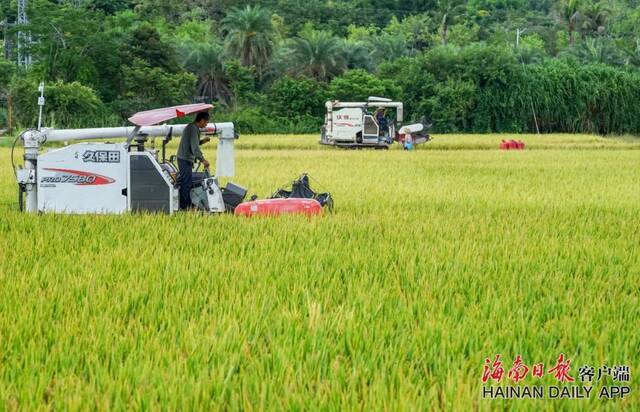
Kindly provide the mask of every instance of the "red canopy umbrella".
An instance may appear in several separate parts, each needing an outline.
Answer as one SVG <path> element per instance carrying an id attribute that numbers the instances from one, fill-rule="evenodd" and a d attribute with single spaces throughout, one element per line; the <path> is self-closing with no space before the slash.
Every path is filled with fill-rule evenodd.
<path id="1" fill-rule="evenodd" d="M 214 107 L 210 104 L 190 104 L 188 105 L 183 105 L 157 109 L 137 113 L 128 119 L 130 122 L 138 126 L 151 126 L 177 118 L 183 117 L 191 114 L 206 111 Z"/>

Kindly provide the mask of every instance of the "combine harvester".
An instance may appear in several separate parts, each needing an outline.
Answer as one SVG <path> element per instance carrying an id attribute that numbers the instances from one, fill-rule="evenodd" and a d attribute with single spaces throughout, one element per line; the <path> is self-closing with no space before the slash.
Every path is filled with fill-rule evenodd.
<path id="1" fill-rule="evenodd" d="M 44 86 L 40 85 L 40 111 L 38 128 L 25 131 L 19 137 L 24 146 L 24 167 L 16 170 L 12 155 L 12 161 L 18 185 L 20 209 L 31 213 L 44 212 L 79 214 L 91 213 L 102 214 L 119 214 L 127 212 L 158 212 L 172 214 L 178 210 L 180 181 L 172 158 L 166 159 L 166 147 L 174 135 L 181 136 L 186 124 L 174 125 L 160 124 L 171 120 L 211 109 L 210 104 L 191 104 L 140 112 L 128 119 L 134 126 L 126 127 L 74 129 L 61 130 L 41 127 Z M 191 198 L 195 209 L 212 213 L 233 212 L 242 202 L 248 193 L 244 187 L 231 183 L 220 189 L 218 178 L 235 176 L 234 142 L 238 137 L 233 123 L 208 123 L 201 133 L 218 136 L 216 167 L 216 177 L 211 177 L 206 169 L 204 173 L 194 173 L 194 185 L 191 190 Z M 306 199 L 289 196 L 272 204 L 270 200 L 256 200 L 254 196 L 250 205 L 243 206 L 243 215 L 320 214 L 324 205 L 329 205 L 325 198 L 314 192 L 307 186 Z M 127 142 L 82 142 L 40 153 L 40 149 L 45 143 L 84 140 L 108 140 L 125 138 Z M 147 139 L 162 136 L 162 150 L 161 159 L 155 149 L 146 147 Z"/>
<path id="2" fill-rule="evenodd" d="M 427 131 L 430 126 L 423 122 L 402 126 L 403 118 L 403 102 L 394 102 L 389 99 L 376 97 L 369 97 L 367 102 L 348 102 L 330 101 L 326 103 L 326 109 L 325 122 L 321 130 L 321 137 L 320 144 L 353 149 L 365 148 L 386 149 L 395 142 L 400 143 L 405 149 L 410 150 L 418 145 L 432 140 Z M 388 110 L 396 113 L 387 114 Z"/>

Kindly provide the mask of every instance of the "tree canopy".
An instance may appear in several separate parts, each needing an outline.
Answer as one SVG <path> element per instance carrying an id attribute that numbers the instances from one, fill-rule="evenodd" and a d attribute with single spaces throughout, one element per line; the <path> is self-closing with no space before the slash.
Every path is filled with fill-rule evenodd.
<path id="1" fill-rule="evenodd" d="M 24 127 L 32 126 L 37 83 L 44 80 L 54 99 L 48 99 L 46 122 L 56 126 L 120 124 L 133 112 L 166 105 L 203 101 L 215 103 L 218 117 L 236 119 L 250 131 L 317 131 L 322 121 L 324 99 L 362 99 L 369 95 L 382 95 L 404 101 L 410 118 L 427 117 L 438 131 L 532 131 L 537 127 L 544 131 L 585 131 L 607 133 L 638 133 L 640 118 L 640 1 L 636 0 L 306 0 L 188 0 L 180 2 L 163 0 L 29 0 L 27 12 L 30 24 L 20 28 L 16 24 L 16 1 L 0 0 L 0 21 L 4 22 L 0 33 L 5 57 L 0 59 L 0 129 L 6 121 L 8 97 L 13 97 L 15 120 Z M 31 67 L 16 67 L 18 31 L 31 33 L 31 42 L 21 46 L 33 56 Z"/>

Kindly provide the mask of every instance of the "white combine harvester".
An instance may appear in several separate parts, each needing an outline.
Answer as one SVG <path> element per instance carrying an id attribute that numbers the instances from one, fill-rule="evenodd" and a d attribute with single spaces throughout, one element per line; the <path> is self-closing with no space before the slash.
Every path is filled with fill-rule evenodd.
<path id="1" fill-rule="evenodd" d="M 348 148 L 365 148 L 388 149 L 393 142 L 399 142 L 407 149 L 411 149 L 416 145 L 432 140 L 427 133 L 428 125 L 420 123 L 402 126 L 404 112 L 402 102 L 394 102 L 389 99 L 370 96 L 367 102 L 348 102 L 330 101 L 326 103 L 326 109 L 325 122 L 321 130 L 321 144 Z M 396 113 L 387 113 L 388 110 Z"/>
<path id="2" fill-rule="evenodd" d="M 172 213 L 178 210 L 178 189 L 176 169 L 172 162 L 165 158 L 167 144 L 174 135 L 180 136 L 186 125 L 174 125 L 162 124 L 170 120 L 213 108 L 206 104 L 192 104 L 137 113 L 129 119 L 133 126 L 127 127 L 77 129 L 58 130 L 40 127 L 40 119 L 38 129 L 25 131 L 20 137 L 24 146 L 24 167 L 16 171 L 21 208 L 28 212 L 85 213 L 124 213 L 130 211 L 142 211 Z M 222 189 L 218 187 L 218 180 L 206 174 L 192 191 L 192 200 L 198 208 L 212 212 L 221 212 L 240 203 L 246 194 L 246 190 L 231 183 Z M 206 134 L 215 135 L 219 138 L 216 163 L 216 177 L 230 177 L 234 175 L 234 141 L 237 137 L 233 123 L 210 123 L 201 131 Z M 127 139 L 125 142 L 86 142 L 73 144 L 41 153 L 40 149 L 45 143 L 93 140 Z M 144 147 L 147 140 L 153 137 L 162 137 L 162 159 L 155 149 Z M 44 101 L 42 94 L 39 101 L 41 114 Z"/>

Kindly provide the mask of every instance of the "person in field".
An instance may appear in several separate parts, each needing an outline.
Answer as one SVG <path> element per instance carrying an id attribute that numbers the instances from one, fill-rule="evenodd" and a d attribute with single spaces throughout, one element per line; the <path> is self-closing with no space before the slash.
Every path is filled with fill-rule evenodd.
<path id="1" fill-rule="evenodd" d="M 210 117 L 208 112 L 199 112 L 196 116 L 193 122 L 186 126 L 182 135 L 177 154 L 179 171 L 180 187 L 179 193 L 180 195 L 179 203 L 181 211 L 191 208 L 191 202 L 190 193 L 193 183 L 193 165 L 196 160 L 200 161 L 206 170 L 210 164 L 204 157 L 200 147 L 200 129 L 204 128 L 208 123 Z"/>
<path id="2" fill-rule="evenodd" d="M 386 117 L 386 109 L 381 107 L 376 110 L 375 117 L 379 127 L 380 132 L 382 136 L 386 136 L 388 134 L 389 130 L 388 121 Z"/>
<path id="3" fill-rule="evenodd" d="M 411 134 L 410 133 L 406 133 L 404 138 L 403 145 L 404 150 L 410 151 L 413 150 L 414 146 L 413 138 Z"/>

